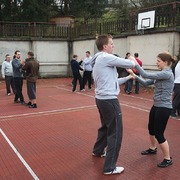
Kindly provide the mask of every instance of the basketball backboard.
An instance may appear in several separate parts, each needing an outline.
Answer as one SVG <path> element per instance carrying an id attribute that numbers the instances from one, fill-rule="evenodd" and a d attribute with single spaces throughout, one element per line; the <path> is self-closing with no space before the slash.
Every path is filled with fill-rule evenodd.
<path id="1" fill-rule="evenodd" d="M 155 18 L 155 11 L 147 11 L 149 12 L 139 13 L 138 16 L 138 23 L 137 30 L 147 29 L 154 28 Z"/>

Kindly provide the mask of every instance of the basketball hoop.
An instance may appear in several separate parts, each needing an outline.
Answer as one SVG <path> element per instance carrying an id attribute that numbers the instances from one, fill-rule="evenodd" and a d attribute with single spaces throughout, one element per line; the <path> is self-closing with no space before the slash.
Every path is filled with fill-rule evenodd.
<path id="1" fill-rule="evenodd" d="M 137 24 L 136 26 L 135 24 L 135 31 L 137 35 L 144 35 L 144 31 L 146 28 L 144 25 L 143 28 L 139 29 Z"/>
<path id="2" fill-rule="evenodd" d="M 141 13 L 138 14 L 138 22 L 135 26 L 135 30 L 137 35 L 143 35 L 146 29 L 154 28 L 155 16 L 155 10 L 152 10 L 154 11 L 150 11 Z"/>

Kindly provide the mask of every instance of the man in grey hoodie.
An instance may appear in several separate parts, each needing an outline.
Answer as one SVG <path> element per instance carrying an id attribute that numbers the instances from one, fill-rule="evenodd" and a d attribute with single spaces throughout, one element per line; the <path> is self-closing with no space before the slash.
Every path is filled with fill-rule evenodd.
<path id="1" fill-rule="evenodd" d="M 105 157 L 104 167 L 103 171 L 105 175 L 115 174 L 119 174 L 124 171 L 124 167 L 116 167 L 116 165 L 121 145 L 122 139 L 122 114 L 120 105 L 117 97 L 120 91 L 119 85 L 134 77 L 131 75 L 122 78 L 118 78 L 118 75 L 116 67 L 129 68 L 134 68 L 135 64 L 134 62 L 129 60 L 134 60 L 134 57 L 131 56 L 127 59 L 121 58 L 113 55 L 112 53 L 114 46 L 113 41 L 111 35 L 100 35 L 96 40 L 96 45 L 99 51 L 92 59 L 93 73 L 95 88 L 95 95 L 96 103 L 100 116 L 101 126 L 98 131 L 97 139 L 94 146 L 92 155 L 96 157 Z M 106 152 L 104 151 L 107 146 Z"/>

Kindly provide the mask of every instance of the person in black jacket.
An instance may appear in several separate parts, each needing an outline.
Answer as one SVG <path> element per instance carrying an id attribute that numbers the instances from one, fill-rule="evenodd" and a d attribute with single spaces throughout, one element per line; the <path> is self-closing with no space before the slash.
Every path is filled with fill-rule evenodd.
<path id="1" fill-rule="evenodd" d="M 77 55 L 73 55 L 73 59 L 71 61 L 71 67 L 73 75 L 73 79 L 72 83 L 73 85 L 72 92 L 75 92 L 76 91 L 77 81 L 78 79 L 79 81 L 80 87 L 80 91 L 83 91 L 83 84 L 81 75 L 79 71 L 79 70 L 83 71 L 83 69 L 82 69 L 77 61 L 78 56 Z"/>

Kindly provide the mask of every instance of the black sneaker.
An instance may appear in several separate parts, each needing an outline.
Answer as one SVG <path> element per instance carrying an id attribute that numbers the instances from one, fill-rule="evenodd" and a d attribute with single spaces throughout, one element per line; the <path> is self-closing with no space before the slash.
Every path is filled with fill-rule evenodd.
<path id="1" fill-rule="evenodd" d="M 29 105 L 29 108 L 37 108 L 37 105 L 36 104 L 33 104 Z"/>
<path id="2" fill-rule="evenodd" d="M 173 118 L 177 118 L 177 114 L 175 113 L 173 114 L 171 114 L 172 119 Z"/>
<path id="3" fill-rule="evenodd" d="M 27 103 L 24 101 L 19 102 L 22 104 L 20 105 L 24 105 L 27 106 Z"/>
<path id="4" fill-rule="evenodd" d="M 20 103 L 20 101 L 18 100 L 14 100 L 14 103 Z"/>
<path id="5" fill-rule="evenodd" d="M 164 168 L 169 166 L 173 164 L 172 159 L 172 158 L 169 160 L 165 159 L 160 163 L 156 166 L 163 168 Z"/>
<path id="6" fill-rule="evenodd" d="M 92 153 L 92 156 L 97 157 L 105 157 L 106 155 L 106 150 L 105 152 L 98 154 Z"/>
<path id="7" fill-rule="evenodd" d="M 149 148 L 148 150 L 145 150 L 140 153 L 143 155 L 156 154 L 157 152 L 157 148 L 153 149 L 155 150 Z"/>
<path id="8" fill-rule="evenodd" d="M 28 106 L 32 104 L 30 101 L 27 103 Z"/>

